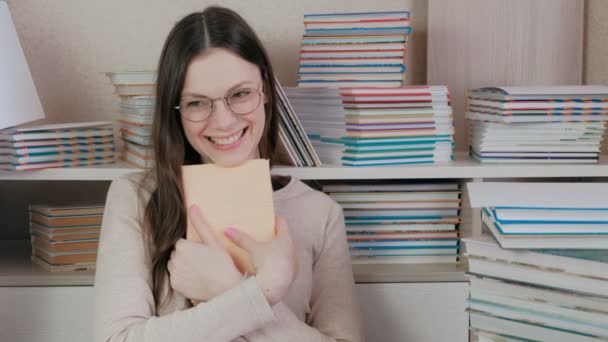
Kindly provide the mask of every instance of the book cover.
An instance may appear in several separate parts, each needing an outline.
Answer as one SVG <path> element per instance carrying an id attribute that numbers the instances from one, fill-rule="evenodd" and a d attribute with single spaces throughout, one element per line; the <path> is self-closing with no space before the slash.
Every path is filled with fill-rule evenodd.
<path id="1" fill-rule="evenodd" d="M 251 160 L 240 166 L 227 168 L 212 164 L 191 165 L 182 167 L 183 188 L 186 208 L 196 204 L 219 240 L 223 242 L 234 260 L 236 265 L 242 273 L 255 274 L 255 269 L 247 252 L 234 244 L 223 233 L 226 228 L 233 227 L 242 231 L 259 241 L 268 241 L 275 235 L 275 219 L 271 180 L 268 160 L 258 159 Z M 201 242 L 201 238 L 188 218 L 187 239 Z"/>

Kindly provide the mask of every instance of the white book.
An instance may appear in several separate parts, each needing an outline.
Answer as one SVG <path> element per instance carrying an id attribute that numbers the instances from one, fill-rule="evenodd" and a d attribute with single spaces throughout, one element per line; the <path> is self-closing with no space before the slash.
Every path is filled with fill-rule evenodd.
<path id="1" fill-rule="evenodd" d="M 330 52 L 318 51 L 302 51 L 300 54 L 300 58 L 367 58 L 371 57 L 382 58 L 386 58 L 395 57 L 402 58 L 406 55 L 406 51 L 403 49 L 395 51 L 389 50 L 380 51 L 360 50 L 355 52 L 345 51 L 334 51 Z"/>
<path id="2" fill-rule="evenodd" d="M 587 277 L 571 273 L 561 272 L 548 268 L 542 268 L 517 264 L 504 261 L 498 261 L 480 258 L 466 253 L 468 263 L 470 272 L 476 275 L 487 276 L 500 279 L 511 280 L 533 285 L 543 286 L 565 290 L 574 291 L 582 294 L 586 294 L 603 297 L 608 297 L 608 280 Z"/>
<path id="3" fill-rule="evenodd" d="M 387 191 L 392 192 L 415 191 L 430 191 L 453 190 L 459 190 L 460 185 L 456 183 L 436 183 L 434 184 L 327 184 L 322 186 L 323 192 L 370 192 Z"/>
<path id="4" fill-rule="evenodd" d="M 352 218 L 376 216 L 387 216 L 391 217 L 398 216 L 408 217 L 413 216 L 439 216 L 443 217 L 452 216 L 458 216 L 458 209 L 386 209 L 345 209 L 343 210 L 345 217 Z"/>
<path id="5" fill-rule="evenodd" d="M 600 342 L 605 341 L 605 339 L 593 337 L 572 332 L 561 330 L 548 328 L 538 324 L 522 322 L 495 317 L 487 314 L 474 311 L 470 313 L 470 323 L 472 327 L 505 335 L 539 341 L 564 342 Z"/>
<path id="6" fill-rule="evenodd" d="M 477 120 L 501 123 L 524 123 L 547 122 L 578 122 L 601 121 L 608 121 L 608 115 L 565 115 L 561 116 L 557 115 L 528 115 L 524 116 L 502 115 L 498 115 L 468 111 L 464 114 L 466 118 L 472 120 Z"/>
<path id="7" fill-rule="evenodd" d="M 533 267 L 553 270 L 555 272 L 567 273 L 587 277 L 591 277 L 608 280 L 608 262 L 595 261 L 577 258 L 554 255 L 532 251 L 524 249 L 505 249 L 500 247 L 492 237 L 486 234 L 479 235 L 481 236 L 462 239 L 467 254 L 469 255 L 488 258 L 492 260 L 503 260 L 510 263 L 526 265 Z"/>
<path id="8" fill-rule="evenodd" d="M 355 209 L 460 209 L 460 201 L 448 201 L 426 202 L 420 201 L 422 202 L 399 202 L 383 203 L 365 202 L 361 203 L 353 202 L 345 202 L 339 203 L 344 210 Z"/>
<path id="9" fill-rule="evenodd" d="M 420 201 L 443 200 L 458 200 L 460 196 L 460 191 L 435 191 L 433 192 L 403 192 L 399 193 L 391 192 L 356 192 L 334 193 L 330 194 L 331 197 L 338 202 L 362 202 L 366 201 L 373 202 L 380 202 L 387 201 L 391 202 L 396 201 Z"/>
<path id="10" fill-rule="evenodd" d="M 425 240 L 415 241 L 417 240 L 409 241 L 404 240 L 402 241 L 382 241 L 360 242 L 350 242 L 349 244 L 351 248 L 369 248 L 388 247 L 392 247 L 396 248 L 401 247 L 425 247 L 448 246 L 457 246 L 458 240 L 456 239 L 449 240 Z"/>
<path id="11" fill-rule="evenodd" d="M 508 335 L 512 337 L 535 341 L 568 342 L 601 342 L 607 340 L 599 338 L 562 330 L 554 329 L 537 324 L 504 319 L 484 313 L 472 311 L 470 314 L 471 327 L 500 334 Z"/>
<path id="12" fill-rule="evenodd" d="M 575 292 L 528 285 L 523 283 L 507 281 L 483 277 L 472 276 L 469 276 L 470 286 L 470 291 L 473 296 L 478 293 L 490 294 L 507 298 L 512 298 L 532 303 L 545 304 L 549 304 L 556 307 L 565 308 L 604 315 L 608 315 L 608 298 L 598 297 L 579 294 Z"/>
<path id="13" fill-rule="evenodd" d="M 157 76 L 155 71 L 126 71 L 124 72 L 109 72 L 105 75 L 110 78 L 111 82 L 115 85 L 123 84 L 130 85 L 137 85 L 156 84 L 156 76 Z"/>
<path id="14" fill-rule="evenodd" d="M 580 223 L 608 223 L 608 208 L 531 208 L 509 207 L 497 207 L 490 210 L 494 215 L 495 219 L 502 223 L 508 223 L 508 221 L 526 221 L 526 223 L 541 222 L 543 223 L 548 222 L 565 223 L 569 222 Z"/>
<path id="15" fill-rule="evenodd" d="M 405 46 L 404 41 L 399 43 L 366 43 L 334 44 L 301 44 L 301 51 L 308 51 L 331 50 L 384 50 L 399 49 L 403 49 Z"/>
<path id="16" fill-rule="evenodd" d="M 432 231 L 452 231 L 456 229 L 456 225 L 454 224 L 439 223 L 433 224 L 421 224 L 403 223 L 401 224 L 391 223 L 385 224 L 347 224 L 346 229 L 347 233 L 376 232 L 384 232 L 389 231 L 393 232 Z"/>
<path id="17" fill-rule="evenodd" d="M 484 225 L 494 236 L 502 248 L 513 249 L 604 249 L 608 249 L 608 235 L 590 234 L 564 234 L 560 235 L 556 234 L 510 234 L 502 234 L 496 225 L 484 214 L 482 221 Z"/>
<path id="18" fill-rule="evenodd" d="M 360 234 L 350 233 L 349 231 L 347 237 L 348 241 L 378 240 L 412 240 L 435 239 L 454 239 L 458 238 L 458 234 L 456 231 L 438 232 L 423 232 L 404 232 L 386 233 L 372 234 L 368 232 Z"/>
<path id="19" fill-rule="evenodd" d="M 457 263 L 457 256 L 453 255 L 434 255 L 430 256 L 422 255 L 423 256 L 418 255 L 414 256 L 382 256 L 360 257 L 352 257 L 352 265 L 365 265 L 388 264 L 426 264 L 430 263 L 434 264 L 449 263 Z"/>
<path id="20" fill-rule="evenodd" d="M 405 65 L 405 59 L 401 57 L 377 57 L 379 58 L 367 59 L 363 60 L 363 59 L 349 58 L 333 58 L 313 59 L 309 58 L 300 60 L 300 67 L 307 66 L 333 66 L 337 65 L 344 66 L 364 66 L 376 65 L 380 67 L 388 65 Z M 364 87 L 374 87 L 376 86 L 370 85 L 358 85 Z M 383 86 L 386 87 L 391 87 L 389 86 Z"/>
<path id="21" fill-rule="evenodd" d="M 574 308 L 566 308 L 547 303 L 533 301 L 503 296 L 499 294 L 488 293 L 481 291 L 471 292 L 470 303 L 470 307 L 477 310 L 495 314 L 504 317 L 510 316 L 515 319 L 530 318 L 538 322 L 560 328 L 588 333 L 594 335 L 608 335 L 608 313 L 595 312 L 591 312 Z M 511 311 L 508 309 L 521 312 L 512 312 L 500 315 L 499 313 L 501 309 Z M 527 312 L 530 316 L 522 316 L 522 311 Z M 484 309 L 484 303 L 487 304 Z"/>
<path id="22" fill-rule="evenodd" d="M 551 109 L 574 108 L 582 109 L 599 108 L 608 108 L 608 103 L 596 102 L 573 102 L 563 101 L 557 102 L 537 101 L 515 102 L 503 102 L 487 100 L 469 99 L 469 104 L 475 106 L 479 106 L 503 109 Z"/>

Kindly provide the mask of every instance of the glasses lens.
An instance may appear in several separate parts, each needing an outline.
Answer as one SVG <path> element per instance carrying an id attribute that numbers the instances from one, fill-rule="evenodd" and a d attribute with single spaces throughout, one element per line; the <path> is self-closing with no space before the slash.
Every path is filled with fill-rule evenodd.
<path id="1" fill-rule="evenodd" d="M 200 97 L 202 98 L 196 98 L 184 99 L 180 106 L 180 110 L 182 114 L 187 120 L 196 121 L 201 121 L 205 119 L 210 115 L 212 108 L 212 103 L 210 99 Z"/>
<path id="2" fill-rule="evenodd" d="M 248 114 L 252 112 L 258 108 L 261 99 L 260 94 L 256 89 L 252 88 L 242 88 L 244 89 L 239 89 L 232 93 L 228 97 L 228 104 L 233 112 L 237 114 Z"/>

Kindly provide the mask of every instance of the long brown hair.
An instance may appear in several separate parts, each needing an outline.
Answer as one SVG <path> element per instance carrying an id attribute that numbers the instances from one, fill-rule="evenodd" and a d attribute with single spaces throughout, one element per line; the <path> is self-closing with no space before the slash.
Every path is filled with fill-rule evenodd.
<path id="1" fill-rule="evenodd" d="M 267 53 L 253 29 L 235 12 L 225 8 L 213 6 L 202 11 L 187 15 L 174 26 L 166 40 L 159 60 L 156 90 L 156 100 L 152 132 L 155 155 L 154 167 L 149 174 L 153 179 L 155 185 L 145 209 L 145 219 L 147 230 L 147 240 L 151 257 L 153 292 L 158 308 L 165 303 L 158 303 L 163 294 L 163 282 L 168 275 L 167 264 L 177 239 L 186 237 L 186 210 L 183 200 L 181 166 L 203 163 L 200 156 L 186 139 L 178 112 L 175 108 L 180 100 L 187 69 L 192 59 L 209 48 L 223 48 L 235 53 L 245 60 L 260 67 L 266 99 L 265 108 L 266 113 L 264 131 L 258 147 L 260 158 L 269 159 L 272 166 L 275 162 L 274 153 L 278 137 L 278 110 L 276 106 L 276 99 L 274 75 Z M 171 289 L 166 289 L 171 297 Z"/>

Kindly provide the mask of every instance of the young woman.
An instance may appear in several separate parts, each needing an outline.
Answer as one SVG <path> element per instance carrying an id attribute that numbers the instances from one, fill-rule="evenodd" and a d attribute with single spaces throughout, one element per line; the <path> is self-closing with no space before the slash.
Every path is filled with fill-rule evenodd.
<path id="1" fill-rule="evenodd" d="M 257 36 L 241 17 L 227 9 L 212 6 L 204 11 L 186 16 L 171 31 L 163 48 L 158 67 L 156 107 L 153 128 L 155 166 L 147 176 L 132 175 L 113 181 L 108 194 L 98 255 L 95 285 L 95 341 L 173 341 L 363 341 L 341 208 L 327 196 L 313 190 L 294 178 L 273 178 L 275 210 L 277 214 L 275 239 L 265 243 L 257 242 L 235 228 L 227 228 L 223 233 L 251 254 L 256 270 L 255 276 L 241 275 L 229 256 L 204 221 L 205 208 L 184 208 L 180 172 L 182 165 L 209 163 L 230 167 L 254 158 L 265 158 L 275 165 L 278 123 L 274 77 L 268 57 Z M 188 217 L 206 243 L 196 243 L 184 239 Z"/>

